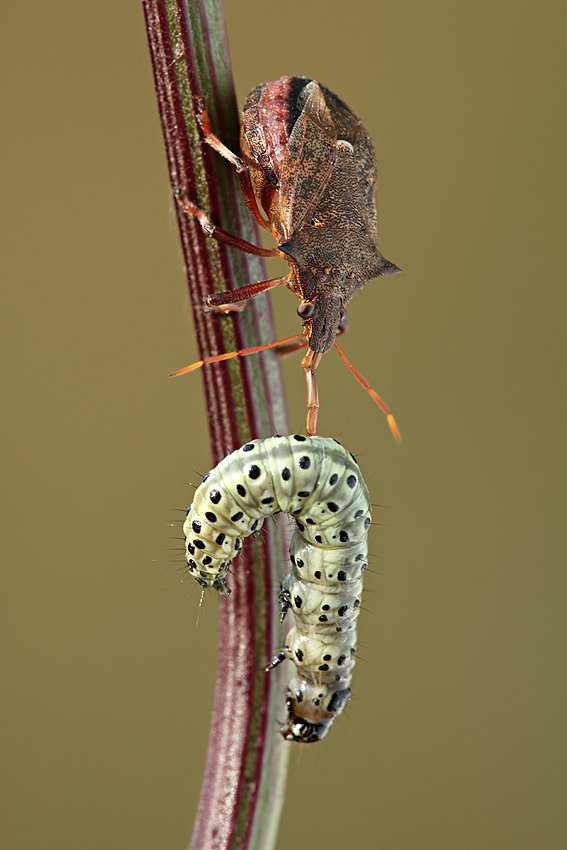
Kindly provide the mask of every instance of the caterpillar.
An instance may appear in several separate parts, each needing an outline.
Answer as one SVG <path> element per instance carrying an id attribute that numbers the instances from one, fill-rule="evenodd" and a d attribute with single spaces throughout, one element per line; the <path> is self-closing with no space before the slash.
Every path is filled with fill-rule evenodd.
<path id="1" fill-rule="evenodd" d="M 368 491 L 355 459 L 335 439 L 294 435 L 252 441 L 226 456 L 204 479 L 196 491 L 185 521 L 186 554 L 189 571 L 200 585 L 215 588 L 221 595 L 230 593 L 226 578 L 231 562 L 241 549 L 241 539 L 259 531 L 266 517 L 282 511 L 294 518 L 295 528 L 290 545 L 291 568 L 281 584 L 279 596 L 281 621 L 290 610 L 295 620 L 283 646 L 266 669 L 270 670 L 286 659 L 293 661 L 297 670 L 288 684 L 286 698 L 287 718 L 279 730 L 287 741 L 314 742 L 322 739 L 350 696 L 350 682 L 355 661 L 356 627 L 359 614 L 363 572 L 367 565 L 367 538 L 371 515 Z"/>

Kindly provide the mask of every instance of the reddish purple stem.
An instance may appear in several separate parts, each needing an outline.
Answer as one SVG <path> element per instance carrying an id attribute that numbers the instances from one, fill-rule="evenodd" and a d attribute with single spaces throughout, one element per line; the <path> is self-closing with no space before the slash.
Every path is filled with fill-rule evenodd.
<path id="1" fill-rule="evenodd" d="M 231 578 L 232 596 L 220 600 L 219 662 L 206 770 L 191 849 L 273 847 L 283 795 L 288 749 L 278 734 L 276 721 L 284 712 L 280 671 L 267 675 L 264 670 L 281 638 L 275 612 L 280 567 L 288 559 L 282 548 L 281 526 L 269 522 L 261 538 L 254 539 L 239 558 Z M 143 0 L 155 84 L 173 192 L 181 190 L 189 199 L 210 212 L 213 220 L 225 229 L 259 245 L 259 237 L 240 197 L 236 178 L 230 166 L 205 146 L 195 117 L 198 96 L 204 96 L 215 133 L 234 151 L 238 146 L 238 119 L 221 8 L 212 0 Z M 205 237 L 196 220 L 176 205 L 200 358 L 272 341 L 274 332 L 267 295 L 258 296 L 243 312 L 220 318 L 203 312 L 203 296 L 224 288 L 233 288 L 266 277 L 261 261 L 226 248 Z M 276 354 L 270 352 L 207 366 L 202 370 L 214 463 L 250 438 L 287 432 L 281 378 Z M 180 379 L 198 399 L 196 375 Z"/>

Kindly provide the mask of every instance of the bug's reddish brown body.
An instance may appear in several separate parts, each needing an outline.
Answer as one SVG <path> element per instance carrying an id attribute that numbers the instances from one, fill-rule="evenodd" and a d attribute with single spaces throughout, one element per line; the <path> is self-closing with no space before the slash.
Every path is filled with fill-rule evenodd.
<path id="1" fill-rule="evenodd" d="M 335 336 L 346 328 L 346 304 L 370 279 L 400 270 L 378 250 L 375 193 L 377 179 L 374 151 L 370 136 L 354 113 L 333 92 L 304 77 L 290 76 L 262 84 L 249 93 L 244 106 L 240 138 L 241 157 L 236 156 L 212 133 L 203 103 L 200 118 L 206 142 L 236 167 L 243 195 L 251 214 L 261 226 L 273 232 L 278 250 L 262 249 L 213 225 L 207 213 L 186 200 L 182 202 L 186 211 L 197 216 L 205 233 L 237 249 L 264 256 L 279 254 L 290 264 L 289 276 L 263 281 L 207 297 L 208 308 L 226 310 L 242 309 L 243 302 L 278 285 L 287 284 L 301 301 L 297 311 L 302 321 L 308 350 L 301 363 L 307 383 L 308 408 L 306 430 L 309 436 L 315 435 L 319 404 L 315 370 L 323 354 L 335 344 Z M 389 409 L 352 366 L 337 346 L 340 355 L 386 413 L 394 435 L 399 440 L 399 433 Z M 239 354 L 250 354 L 262 349 L 258 347 L 206 359 L 171 374 L 180 374 L 204 364 Z"/>
<path id="2" fill-rule="evenodd" d="M 310 318 L 309 348 L 324 354 L 332 347 L 345 304 L 372 278 L 400 270 L 382 256 L 378 248 L 375 196 L 376 172 L 374 149 L 369 135 L 360 121 L 337 96 L 317 83 L 302 77 L 283 77 L 277 81 L 261 84 L 250 93 L 245 101 L 240 139 L 242 158 L 248 168 L 254 194 L 259 206 L 266 214 L 281 252 L 290 264 L 290 286 L 302 301 L 313 304 L 314 310 Z"/>

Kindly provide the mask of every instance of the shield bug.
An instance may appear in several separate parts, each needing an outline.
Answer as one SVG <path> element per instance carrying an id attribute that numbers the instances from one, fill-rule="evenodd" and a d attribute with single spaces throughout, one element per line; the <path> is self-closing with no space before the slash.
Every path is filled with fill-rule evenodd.
<path id="1" fill-rule="evenodd" d="M 349 362 L 334 340 L 346 327 L 346 304 L 370 279 L 401 271 L 381 254 L 378 248 L 375 190 L 377 179 L 374 151 L 371 138 L 361 122 L 339 97 L 316 82 L 303 77 L 289 76 L 259 85 L 246 97 L 240 135 L 241 157 L 234 155 L 213 133 L 202 101 L 200 119 L 206 142 L 236 167 L 243 196 L 254 219 L 276 237 L 277 249 L 265 250 L 215 227 L 206 213 L 178 194 L 184 210 L 196 216 L 206 234 L 237 249 L 264 256 L 279 255 L 289 263 L 289 275 L 206 297 L 206 308 L 218 311 L 241 310 L 245 301 L 280 284 L 286 284 L 300 300 L 297 312 L 303 323 L 303 334 L 263 346 L 211 357 L 171 374 L 178 375 L 219 359 L 256 352 L 266 347 L 279 346 L 285 350 L 308 346 L 302 364 L 307 384 L 307 435 L 315 435 L 319 404 L 315 372 L 323 354 L 335 346 L 345 362 L 386 413 L 394 437 L 401 439 L 394 418 L 386 405 Z"/>

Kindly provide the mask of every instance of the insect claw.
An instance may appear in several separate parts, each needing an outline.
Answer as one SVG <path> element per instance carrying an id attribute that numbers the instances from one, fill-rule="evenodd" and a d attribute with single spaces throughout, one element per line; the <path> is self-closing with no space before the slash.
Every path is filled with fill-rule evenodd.
<path id="1" fill-rule="evenodd" d="M 286 652 L 282 648 L 272 660 L 269 665 L 264 669 L 268 672 L 275 668 L 285 660 L 286 660 L 287 656 Z"/>

